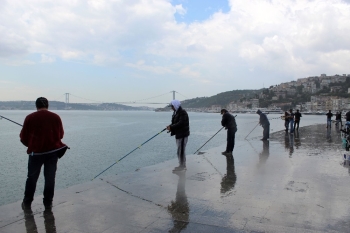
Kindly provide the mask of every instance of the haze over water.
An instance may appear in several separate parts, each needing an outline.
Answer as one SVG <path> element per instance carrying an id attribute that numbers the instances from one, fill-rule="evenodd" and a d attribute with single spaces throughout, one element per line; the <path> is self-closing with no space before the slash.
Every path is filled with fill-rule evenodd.
<path id="1" fill-rule="evenodd" d="M 170 123 L 172 112 L 156 112 L 112 111 L 108 112 L 100 111 L 53 111 L 61 116 L 65 132 L 63 142 L 71 147 L 63 158 L 59 160 L 56 178 L 56 190 L 81 183 L 87 182 L 103 170 L 162 130 Z M 11 203 L 22 199 L 27 172 L 27 162 L 26 147 L 21 144 L 19 140 L 20 126 L 3 119 L 0 123 L 0 142 L 1 154 L 0 174 L 1 178 L 0 205 Z M 174 167 L 177 166 L 176 147 L 174 137 L 170 137 L 165 131 L 128 156 L 100 176 L 105 176 L 119 174 L 125 172 L 131 172 L 143 167 L 174 159 Z M 186 150 L 187 155 L 191 155 L 221 128 L 221 115 L 217 113 L 195 113 L 189 112 L 191 133 Z M 236 147 L 240 147 L 240 144 L 253 128 L 257 125 L 259 116 L 255 114 L 239 114 L 236 119 L 238 127 L 236 135 Z M 219 146 L 224 150 L 226 142 L 226 131 L 222 130 L 209 142 L 200 151 Z M 0 111 L 0 115 L 22 124 L 25 117 L 33 111 Z M 280 115 L 269 114 L 271 133 L 284 129 L 284 121 L 277 119 Z M 301 126 L 323 123 L 325 124 L 326 116 L 309 116 L 302 116 Z M 252 144 L 259 143 L 262 136 L 262 128 L 258 125 L 247 138 Z M 43 175 L 41 174 L 37 187 L 36 195 L 41 195 L 43 190 Z M 234 154 L 236 156 L 245 156 Z"/>

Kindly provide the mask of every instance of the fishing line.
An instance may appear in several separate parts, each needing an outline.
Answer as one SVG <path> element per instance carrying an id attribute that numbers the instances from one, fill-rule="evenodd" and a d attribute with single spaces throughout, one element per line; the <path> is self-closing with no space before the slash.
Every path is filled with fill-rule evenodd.
<path id="1" fill-rule="evenodd" d="M 211 163 L 205 155 L 203 155 L 204 159 L 212 166 L 221 177 L 223 177 L 223 174 Z"/>
<path id="2" fill-rule="evenodd" d="M 146 141 L 139 146 L 137 147 L 133 150 L 124 156 L 120 159 L 118 160 L 107 168 L 94 177 L 91 181 L 93 180 L 103 173 L 116 164 L 126 157 L 133 152 L 141 147 L 152 139 L 159 135 L 160 134 L 167 129 L 165 127 L 164 129 Z"/>

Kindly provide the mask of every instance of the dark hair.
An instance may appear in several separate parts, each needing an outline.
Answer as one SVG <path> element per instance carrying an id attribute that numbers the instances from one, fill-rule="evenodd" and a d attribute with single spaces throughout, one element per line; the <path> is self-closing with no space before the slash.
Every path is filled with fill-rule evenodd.
<path id="1" fill-rule="evenodd" d="M 44 97 L 39 97 L 36 101 L 36 107 L 37 109 L 44 108 L 48 108 L 49 106 L 48 100 Z"/>
<path id="2" fill-rule="evenodd" d="M 228 112 L 226 109 L 221 109 L 221 114 Z"/>

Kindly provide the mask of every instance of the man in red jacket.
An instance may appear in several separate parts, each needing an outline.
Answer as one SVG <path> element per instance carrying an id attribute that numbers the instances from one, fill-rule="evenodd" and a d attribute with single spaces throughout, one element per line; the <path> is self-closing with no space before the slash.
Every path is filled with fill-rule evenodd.
<path id="1" fill-rule="evenodd" d="M 55 113 L 48 111 L 49 104 L 47 99 L 43 97 L 39 97 L 36 101 L 36 105 L 37 111 L 30 114 L 26 117 L 20 135 L 21 142 L 27 147 L 28 161 L 28 173 L 25 188 L 24 198 L 22 204 L 22 208 L 25 210 L 31 208 L 31 204 L 33 200 L 37 182 L 42 165 L 44 165 L 44 173 L 45 183 L 43 195 L 44 195 L 43 202 L 46 209 L 51 209 L 54 194 L 55 180 L 58 159 L 62 156 L 67 148 L 67 146 L 60 141 L 64 135 L 64 131 L 60 117 Z"/>

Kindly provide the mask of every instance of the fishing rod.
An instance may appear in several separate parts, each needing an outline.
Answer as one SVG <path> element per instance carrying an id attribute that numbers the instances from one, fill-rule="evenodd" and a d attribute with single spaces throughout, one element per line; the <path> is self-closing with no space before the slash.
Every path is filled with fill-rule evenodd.
<path id="1" fill-rule="evenodd" d="M 259 124 L 259 122 L 249 133 L 244 139 L 246 140 L 246 139 L 250 134 Z"/>
<path id="2" fill-rule="evenodd" d="M 204 144 L 205 146 L 207 142 L 208 143 L 215 135 L 216 137 L 216 133 L 217 134 L 225 127 L 221 127 L 223 128 L 219 128 L 221 129 L 218 131 L 206 142 L 195 152 L 193 153 L 196 154 L 203 146 L 204 148 Z"/>
<path id="3" fill-rule="evenodd" d="M 0 119 L 4 118 L 5 119 L 11 122 L 23 127 L 24 126 L 20 124 L 5 117 L 1 115 L 0 114 Z"/>
<path id="4" fill-rule="evenodd" d="M 164 129 L 146 141 L 139 146 L 137 147 L 133 150 L 124 156 L 120 159 L 118 160 L 107 168 L 94 177 L 91 181 L 93 180 L 103 173 L 116 164 L 126 157 L 133 152 L 138 149 L 141 149 L 139 148 L 148 142 L 152 139 L 154 138 L 160 134 L 167 129 L 165 127 Z"/>

